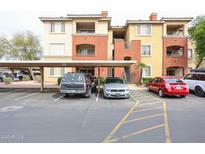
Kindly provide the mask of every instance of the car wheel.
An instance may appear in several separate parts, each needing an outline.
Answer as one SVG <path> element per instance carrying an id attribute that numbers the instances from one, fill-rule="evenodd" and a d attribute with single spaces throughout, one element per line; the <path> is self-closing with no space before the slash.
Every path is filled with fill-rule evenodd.
<path id="1" fill-rule="evenodd" d="M 84 96 L 87 98 L 90 98 L 91 94 L 91 89 L 90 87 Z"/>
<path id="2" fill-rule="evenodd" d="M 162 89 L 160 89 L 158 93 L 158 94 L 160 97 L 164 97 L 164 93 Z"/>
<path id="3" fill-rule="evenodd" d="M 195 94 L 200 97 L 204 96 L 205 93 L 204 92 L 202 88 L 198 86 L 195 88 Z"/>
<path id="4" fill-rule="evenodd" d="M 3 80 L 4 79 L 0 78 L 0 82 L 3 82 Z"/>
<path id="5" fill-rule="evenodd" d="M 22 82 L 23 78 L 22 76 L 21 76 L 19 76 L 19 80 L 21 80 Z"/>

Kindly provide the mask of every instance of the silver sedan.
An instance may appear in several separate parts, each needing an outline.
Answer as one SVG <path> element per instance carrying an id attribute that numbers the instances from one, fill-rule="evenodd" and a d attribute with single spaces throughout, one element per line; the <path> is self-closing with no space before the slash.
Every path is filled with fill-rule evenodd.
<path id="1" fill-rule="evenodd" d="M 106 77 L 103 88 L 103 92 L 104 98 L 129 98 L 129 89 L 125 82 L 120 78 L 116 77 L 108 77 L 107 79 Z"/>

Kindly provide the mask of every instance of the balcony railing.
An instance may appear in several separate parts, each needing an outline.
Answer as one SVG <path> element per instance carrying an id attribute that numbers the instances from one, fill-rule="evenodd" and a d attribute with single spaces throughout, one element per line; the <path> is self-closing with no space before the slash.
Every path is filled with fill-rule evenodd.
<path id="1" fill-rule="evenodd" d="M 83 50 L 78 50 L 76 53 L 77 56 L 95 56 L 95 50 L 85 49 Z"/>

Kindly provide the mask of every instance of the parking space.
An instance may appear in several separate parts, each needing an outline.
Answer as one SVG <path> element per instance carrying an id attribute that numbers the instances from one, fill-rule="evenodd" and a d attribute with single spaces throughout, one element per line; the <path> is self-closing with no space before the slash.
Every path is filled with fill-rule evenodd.
<path id="1" fill-rule="evenodd" d="M 28 89 L 21 91 L 9 91 L 4 90 L 0 92 L 1 93 L 0 106 L 0 119 L 1 123 L 0 128 L 0 142 L 102 142 L 103 139 L 109 132 L 116 123 L 127 111 L 133 104 L 132 98 L 126 101 L 122 100 L 104 100 L 100 94 L 99 99 L 96 103 L 96 95 L 92 94 L 91 98 L 86 98 L 74 96 L 65 98 L 61 96 L 58 92 L 52 92 L 38 93 L 38 90 Z"/>
<path id="2" fill-rule="evenodd" d="M 86 98 L 77 96 L 67 97 L 62 97 L 57 90 L 49 90 L 41 94 L 38 89 L 22 89 L 0 89 L 0 142 L 151 142 L 155 143 L 172 142 L 205 142 L 205 134 L 203 130 L 205 129 L 205 123 L 203 119 L 205 115 L 205 106 L 204 99 L 196 96 L 192 94 L 185 98 L 170 97 L 164 98 L 160 98 L 154 93 L 149 93 L 145 90 L 130 90 L 131 95 L 130 99 L 104 99 L 101 93 L 98 95 L 92 94 L 91 98 Z"/>

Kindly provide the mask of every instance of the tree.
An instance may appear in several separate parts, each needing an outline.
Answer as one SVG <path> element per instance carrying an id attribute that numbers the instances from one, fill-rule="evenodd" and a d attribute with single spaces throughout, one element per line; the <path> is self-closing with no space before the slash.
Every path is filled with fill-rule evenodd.
<path id="1" fill-rule="evenodd" d="M 192 21 L 191 25 L 192 23 L 190 30 L 189 28 L 189 33 L 193 42 L 195 46 L 196 60 L 197 60 L 196 69 L 200 66 L 203 61 L 205 57 L 205 16 L 200 16 L 196 18 Z"/>
<path id="2" fill-rule="evenodd" d="M 138 69 L 140 69 L 140 82 L 139 80 L 140 84 L 142 84 L 142 79 L 143 69 L 145 69 L 147 67 L 146 64 L 142 63 L 139 63 L 137 66 Z"/>
<path id="3" fill-rule="evenodd" d="M 10 43 L 5 36 L 0 36 L 0 59 L 5 55 L 9 53 L 10 47 Z"/>
<path id="4" fill-rule="evenodd" d="M 27 31 L 25 32 L 21 32 L 14 34 L 13 38 L 11 40 L 11 48 L 10 53 L 11 57 L 21 60 L 36 60 L 40 59 L 41 49 L 40 43 L 38 37 L 34 35 L 31 31 Z"/>

